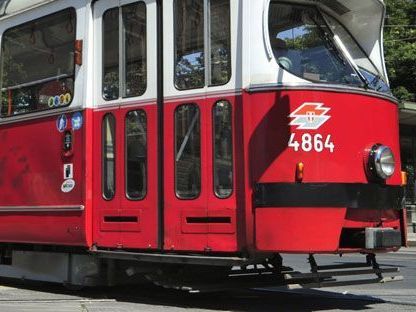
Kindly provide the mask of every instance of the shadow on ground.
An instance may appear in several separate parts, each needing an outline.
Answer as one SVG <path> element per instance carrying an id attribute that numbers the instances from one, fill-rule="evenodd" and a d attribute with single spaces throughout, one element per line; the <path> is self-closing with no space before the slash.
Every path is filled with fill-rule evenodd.
<path id="1" fill-rule="evenodd" d="M 263 290 L 229 291 L 225 292 L 190 294 L 182 291 L 170 290 L 147 284 L 135 286 L 87 288 L 80 290 L 69 290 L 60 284 L 42 283 L 38 282 L 4 279 L 0 279 L 0 285 L 15 288 L 19 291 L 30 291 L 32 299 L 20 299 L 23 301 L 32 300 L 36 301 L 37 295 L 45 300 L 107 300 L 119 303 L 132 303 L 176 308 L 197 309 L 205 309 L 219 311 L 309 311 L 342 310 L 377 310 L 377 305 L 385 302 L 377 298 L 365 296 L 358 296 L 349 294 L 345 295 L 338 293 L 319 290 L 306 290 L 290 291 L 281 289 Z M 4 297 L 4 292 L 0 292 L 0 302 L 9 300 Z M 49 295 L 51 299 L 47 299 Z M 18 301 L 19 299 L 12 299 Z"/>

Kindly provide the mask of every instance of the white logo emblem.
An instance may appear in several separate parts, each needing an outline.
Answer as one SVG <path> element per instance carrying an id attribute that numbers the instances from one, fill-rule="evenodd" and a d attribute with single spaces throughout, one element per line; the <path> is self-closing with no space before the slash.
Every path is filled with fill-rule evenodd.
<path id="1" fill-rule="evenodd" d="M 62 184 L 61 189 L 62 192 L 66 193 L 70 192 L 74 189 L 75 185 L 75 181 L 72 179 L 67 179 L 69 180 L 65 180 Z"/>
<path id="2" fill-rule="evenodd" d="M 290 125 L 297 126 L 296 130 L 297 129 L 311 129 L 315 130 L 321 127 L 331 116 L 326 114 L 330 109 L 330 108 L 323 106 L 323 103 L 311 103 L 306 102 L 299 107 L 288 116 L 291 118 L 295 118 L 288 124 Z"/>

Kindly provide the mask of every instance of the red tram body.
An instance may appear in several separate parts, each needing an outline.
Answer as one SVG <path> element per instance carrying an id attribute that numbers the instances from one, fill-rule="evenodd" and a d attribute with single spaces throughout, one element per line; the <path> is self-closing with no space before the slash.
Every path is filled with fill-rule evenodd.
<path id="1" fill-rule="evenodd" d="M 382 54 L 381 31 L 385 9 L 382 1 L 336 1 L 330 6 L 327 1 L 183 1 L 175 0 L 151 1 L 35 1 L 23 9 L 11 2 L 0 22 L 2 37 L 0 147 L 0 237 L 3 266 L 12 265 L 19 256 L 28 267 L 2 275 L 17 277 L 24 275 L 35 279 L 60 280 L 41 277 L 30 266 L 30 258 L 56 254 L 56 265 L 85 265 L 98 257 L 120 261 L 138 260 L 134 267 L 155 262 L 215 266 L 242 265 L 267 261 L 280 253 L 374 253 L 398 250 L 406 241 L 405 213 L 401 205 L 403 194 L 399 152 L 397 104 L 389 92 Z M 76 264 L 69 264 L 60 256 L 83 255 Z M 85 280 L 66 277 L 61 280 L 78 284 L 89 284 Z M 372 23 L 363 23 L 372 14 Z"/>

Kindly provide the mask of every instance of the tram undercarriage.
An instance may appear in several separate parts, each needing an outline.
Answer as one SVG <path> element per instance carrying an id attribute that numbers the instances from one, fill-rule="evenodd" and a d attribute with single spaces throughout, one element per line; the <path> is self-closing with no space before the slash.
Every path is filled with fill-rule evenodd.
<path id="1" fill-rule="evenodd" d="M 83 287 L 110 286 L 133 284 L 139 284 L 150 282 L 161 287 L 194 293 L 241 289 L 276 287 L 284 287 L 288 289 L 309 288 L 316 288 L 390 282 L 403 280 L 398 267 L 384 267 L 376 262 L 376 254 L 370 253 L 365 255 L 365 261 L 359 262 L 346 262 L 330 265 L 319 265 L 312 253 L 306 257 L 310 267 L 310 272 L 300 272 L 291 267 L 284 265 L 284 258 L 279 254 L 265 254 L 255 258 L 249 258 L 234 256 L 214 256 L 157 254 L 110 251 L 97 251 L 81 254 L 61 252 L 26 250 L 11 250 L 7 252 L 2 252 L 0 271 L 1 276 L 14 279 L 31 280 L 64 284 L 68 289 L 78 289 Z"/>

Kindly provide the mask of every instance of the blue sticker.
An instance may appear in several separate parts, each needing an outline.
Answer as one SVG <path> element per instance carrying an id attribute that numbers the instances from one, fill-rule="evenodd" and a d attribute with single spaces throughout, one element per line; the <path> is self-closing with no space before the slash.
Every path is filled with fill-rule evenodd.
<path id="1" fill-rule="evenodd" d="M 60 96 L 55 96 L 54 99 L 54 106 L 56 106 L 56 107 L 60 105 Z"/>
<path id="2" fill-rule="evenodd" d="M 61 114 L 63 115 L 60 115 L 56 122 L 56 126 L 59 132 L 63 132 L 66 129 L 67 125 L 67 118 L 65 114 Z"/>
<path id="3" fill-rule="evenodd" d="M 72 116 L 71 122 L 73 130 L 79 130 L 82 126 L 83 122 L 83 118 L 81 112 L 75 112 Z"/>

